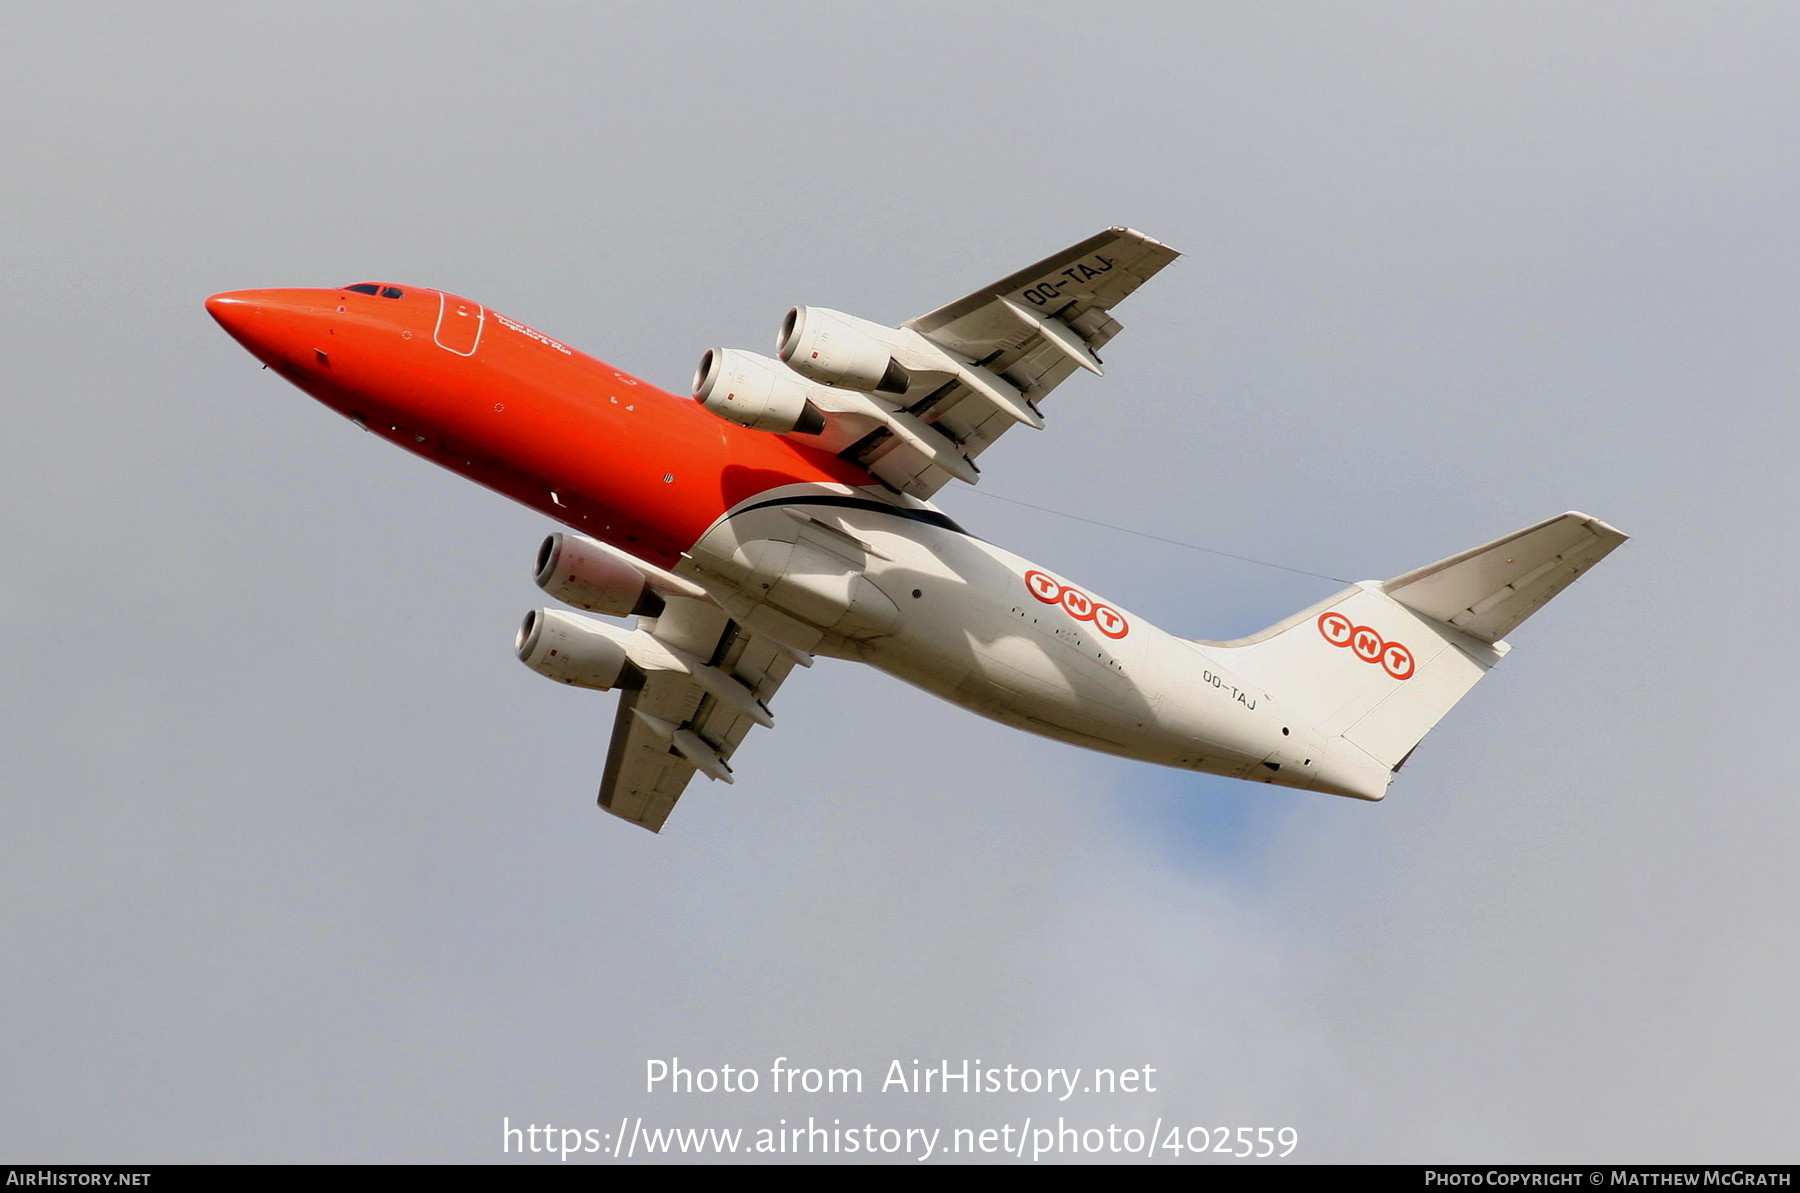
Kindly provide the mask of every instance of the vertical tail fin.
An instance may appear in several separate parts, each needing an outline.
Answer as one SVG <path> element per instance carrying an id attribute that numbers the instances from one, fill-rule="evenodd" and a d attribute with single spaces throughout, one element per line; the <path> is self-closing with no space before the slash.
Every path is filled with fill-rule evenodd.
<path id="1" fill-rule="evenodd" d="M 1363 582 L 1248 639 L 1221 644 L 1221 662 L 1265 686 L 1278 699 L 1310 719 L 1325 738 L 1340 738 L 1391 772 L 1474 684 L 1510 649 L 1500 639 L 1626 539 L 1618 530 L 1584 514 L 1570 512 L 1385 582 Z"/>

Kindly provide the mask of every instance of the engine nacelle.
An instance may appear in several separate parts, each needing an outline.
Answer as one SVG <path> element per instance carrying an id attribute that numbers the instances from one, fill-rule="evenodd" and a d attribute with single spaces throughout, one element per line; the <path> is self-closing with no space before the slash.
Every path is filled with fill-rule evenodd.
<path id="1" fill-rule="evenodd" d="M 797 307 L 790 310 L 777 337 L 778 358 L 800 374 L 820 384 L 867 392 L 904 393 L 912 381 L 909 372 L 895 360 L 892 351 L 867 329 L 894 334 L 891 330 L 827 308 Z"/>
<path id="2" fill-rule="evenodd" d="M 747 351 L 734 349 L 712 349 L 704 354 L 694 376 L 694 398 L 712 413 L 741 426 L 781 434 L 793 433 L 816 434 L 826 428 L 823 414 L 808 400 L 812 387 L 777 361 Z"/>
<path id="3" fill-rule="evenodd" d="M 657 616 L 665 606 L 663 600 L 647 586 L 645 574 L 596 541 L 577 534 L 555 533 L 548 536 L 538 551 L 534 580 L 547 594 L 566 604 L 602 614 L 621 617 L 631 615 Z"/>
<path id="4" fill-rule="evenodd" d="M 515 649 L 520 660 L 537 672 L 558 682 L 592 689 L 635 688 L 643 683 L 643 673 L 631 662 L 626 643 L 635 631 L 626 631 L 577 614 L 551 609 L 537 609 L 527 614 L 516 638 Z"/>

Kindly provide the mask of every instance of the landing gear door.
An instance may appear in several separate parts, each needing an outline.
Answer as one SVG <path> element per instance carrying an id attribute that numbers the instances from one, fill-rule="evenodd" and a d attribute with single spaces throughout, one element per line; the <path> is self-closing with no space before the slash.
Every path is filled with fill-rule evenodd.
<path id="1" fill-rule="evenodd" d="M 439 292 L 440 311 L 434 333 L 434 342 L 441 348 L 461 356 L 472 356 L 478 347 L 485 321 L 485 311 L 480 304 L 447 293 Z"/>

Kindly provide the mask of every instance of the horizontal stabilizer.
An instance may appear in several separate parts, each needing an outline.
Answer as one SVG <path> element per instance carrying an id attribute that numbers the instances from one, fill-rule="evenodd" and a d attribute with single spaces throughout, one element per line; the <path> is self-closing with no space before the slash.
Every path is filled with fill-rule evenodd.
<path id="1" fill-rule="evenodd" d="M 1628 537 L 1607 524 L 1578 512 L 1568 512 L 1513 534 L 1389 580 L 1379 587 L 1389 597 L 1422 615 L 1446 623 L 1479 640 L 1489 642 L 1498 641 Z"/>

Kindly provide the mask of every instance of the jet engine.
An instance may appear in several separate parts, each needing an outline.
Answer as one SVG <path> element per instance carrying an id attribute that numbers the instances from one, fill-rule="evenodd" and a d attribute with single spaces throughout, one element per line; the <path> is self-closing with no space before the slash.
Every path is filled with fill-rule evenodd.
<path id="1" fill-rule="evenodd" d="M 568 605 L 611 616 L 659 616 L 664 606 L 662 598 L 649 588 L 643 573 L 591 539 L 576 534 L 553 533 L 545 539 L 538 552 L 534 580 L 547 594 Z"/>
<path id="2" fill-rule="evenodd" d="M 829 308 L 797 307 L 789 311 L 776 340 L 779 359 L 800 374 L 820 384 L 867 392 L 904 393 L 912 382 L 909 371 L 893 358 L 892 351 L 864 327 L 894 335 L 893 329 L 882 328 Z"/>
<path id="3" fill-rule="evenodd" d="M 633 632 L 619 629 L 580 615 L 558 610 L 536 609 L 527 614 L 517 636 L 515 646 L 519 659 L 538 673 L 560 682 L 592 689 L 635 688 L 643 683 L 643 673 L 631 662 L 625 643 Z"/>
<path id="4" fill-rule="evenodd" d="M 808 399 L 813 387 L 774 360 L 746 351 L 734 349 L 711 349 L 704 354 L 694 376 L 694 398 L 712 413 L 744 427 L 781 434 L 817 434 L 825 428 L 824 414 Z"/>

